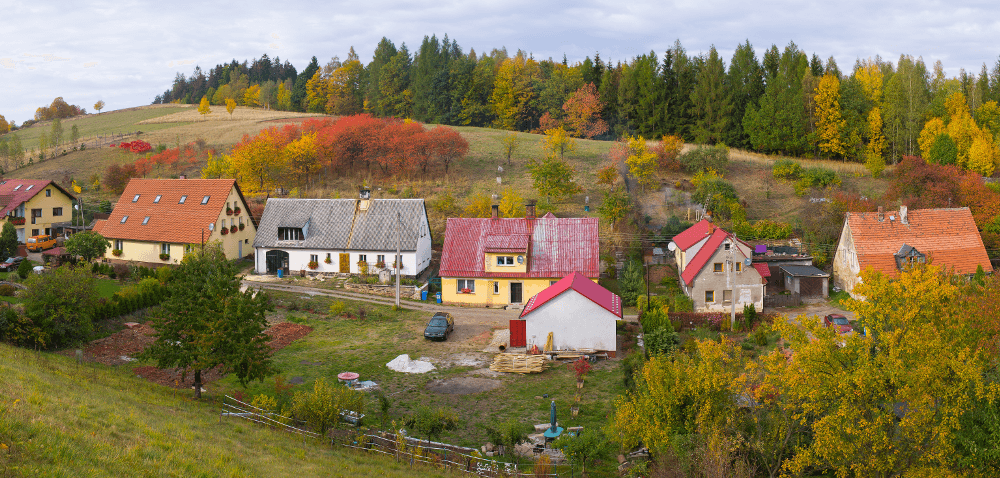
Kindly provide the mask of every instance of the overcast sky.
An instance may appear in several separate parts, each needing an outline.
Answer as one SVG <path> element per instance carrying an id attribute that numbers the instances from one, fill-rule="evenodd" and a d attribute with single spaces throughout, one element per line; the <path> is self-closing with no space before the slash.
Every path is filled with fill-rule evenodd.
<path id="1" fill-rule="evenodd" d="M 323 64 L 336 54 L 343 59 L 352 45 L 366 64 L 383 35 L 398 45 L 405 42 L 412 53 L 418 49 L 424 35 L 449 35 L 467 52 L 470 47 L 480 52 L 505 46 L 511 53 L 522 48 L 540 59 L 567 57 L 572 64 L 598 52 L 604 60 L 624 61 L 651 50 L 660 55 L 678 38 L 691 56 L 707 51 L 713 43 L 728 62 L 735 47 L 748 39 L 759 54 L 774 43 L 780 48 L 792 41 L 811 56 L 834 57 L 843 72 L 850 71 L 856 59 L 878 56 L 895 62 L 902 53 L 922 57 L 929 66 L 941 59 L 948 76 L 956 76 L 961 68 L 977 73 L 985 62 L 991 70 L 1000 54 L 1000 3 L 993 1 L 950 2 L 919 0 L 805 2 L 790 0 L 739 1 L 735 0 L 620 1 L 584 0 L 574 2 L 415 0 L 240 2 L 149 2 L 124 0 L 63 2 L 0 0 L 0 114 L 19 124 L 33 117 L 34 111 L 59 96 L 92 112 L 96 100 L 106 101 L 105 111 L 147 104 L 169 87 L 176 73 L 190 74 L 196 64 L 206 70 L 220 63 L 268 56 L 290 61 L 300 72 L 314 55 Z"/>

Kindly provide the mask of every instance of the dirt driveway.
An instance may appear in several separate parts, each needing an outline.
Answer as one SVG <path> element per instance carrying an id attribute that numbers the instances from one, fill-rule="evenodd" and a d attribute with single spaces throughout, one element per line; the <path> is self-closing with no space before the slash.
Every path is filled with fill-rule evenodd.
<path id="1" fill-rule="evenodd" d="M 820 321 L 825 316 L 829 314 L 841 314 L 848 318 L 851 322 L 857 319 L 853 312 L 838 308 L 831 304 L 825 301 L 820 302 L 808 303 L 801 307 L 793 308 L 786 308 L 766 309 L 765 312 L 783 314 L 791 321 L 796 321 L 798 317 L 803 316 L 813 320 Z"/>

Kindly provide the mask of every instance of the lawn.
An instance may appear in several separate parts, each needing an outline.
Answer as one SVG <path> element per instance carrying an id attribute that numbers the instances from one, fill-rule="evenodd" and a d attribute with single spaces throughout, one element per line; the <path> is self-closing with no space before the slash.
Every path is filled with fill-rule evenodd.
<path id="1" fill-rule="evenodd" d="M 421 311 L 394 311 L 388 307 L 344 301 L 346 310 L 356 317 L 360 306 L 366 309 L 367 318 L 363 320 L 331 317 L 325 313 L 334 299 L 323 297 L 305 298 L 291 293 L 270 292 L 278 304 L 288 308 L 279 308 L 272 316 L 272 320 L 286 320 L 315 328 L 312 333 L 276 353 L 274 359 L 285 381 L 300 376 L 305 382 L 294 390 L 308 389 L 317 378 L 335 382 L 337 373 L 348 371 L 358 372 L 363 380 L 376 381 L 391 401 L 390 420 L 410 413 L 421 406 L 443 407 L 456 411 L 462 419 L 459 429 L 442 435 L 442 441 L 476 448 L 488 440 L 482 427 L 515 419 L 525 424 L 546 423 L 549 418 L 550 400 L 556 400 L 561 426 L 603 427 L 606 422 L 606 415 L 612 411 L 614 398 L 624 391 L 619 360 L 597 362 L 582 390 L 579 415 L 573 419 L 568 412 L 577 392 L 575 375 L 568 365 L 555 362 L 543 373 L 523 375 L 508 374 L 497 379 L 503 383 L 495 390 L 465 395 L 437 393 L 426 389 L 431 381 L 470 376 L 469 371 L 489 365 L 447 367 L 425 374 L 406 374 L 392 371 L 384 365 L 400 354 L 409 354 L 411 358 L 428 357 L 435 359 L 447 358 L 455 351 L 454 344 L 425 341 L 422 336 L 428 313 Z M 274 379 L 252 384 L 247 392 L 250 396 L 261 393 L 275 395 Z M 239 386 L 230 377 L 215 385 L 224 389 L 235 389 Z M 477 352 L 486 345 L 464 348 L 466 352 Z M 377 419 L 379 412 L 375 408 L 369 415 Z"/>

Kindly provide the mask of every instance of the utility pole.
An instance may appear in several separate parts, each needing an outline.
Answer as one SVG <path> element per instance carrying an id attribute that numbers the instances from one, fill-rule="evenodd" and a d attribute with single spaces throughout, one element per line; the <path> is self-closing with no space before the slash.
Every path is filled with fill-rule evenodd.
<path id="1" fill-rule="evenodd" d="M 730 330 L 735 332 L 735 311 L 736 295 L 735 278 L 730 279 L 733 273 L 732 269 L 735 267 L 735 259 L 734 250 L 736 245 L 734 240 L 729 249 L 729 259 L 726 270 L 727 278 L 727 286 L 730 290 L 731 296 L 731 325 Z"/>
<path id="2" fill-rule="evenodd" d="M 395 281 L 396 289 L 395 298 L 395 304 L 397 311 L 400 307 L 400 281 L 401 259 L 401 236 L 400 231 L 401 217 L 401 213 L 397 212 L 396 235 L 396 256 L 394 259 L 394 266 L 396 274 Z"/>

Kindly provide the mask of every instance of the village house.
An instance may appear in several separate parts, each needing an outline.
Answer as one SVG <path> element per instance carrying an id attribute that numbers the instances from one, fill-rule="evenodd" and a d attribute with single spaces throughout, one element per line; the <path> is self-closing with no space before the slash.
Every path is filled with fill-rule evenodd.
<path id="1" fill-rule="evenodd" d="M 617 354 L 617 321 L 623 319 L 621 298 L 580 273 L 575 272 L 551 285 L 529 299 L 518 318 L 510 321 L 510 346 L 517 347 L 536 345 L 539 349 L 543 349 L 551 332 L 554 350 L 592 350 L 596 352 L 606 352 L 611 358 Z"/>
<path id="2" fill-rule="evenodd" d="M 0 218 L 6 222 L 10 222 L 15 226 L 18 242 L 24 243 L 27 237 L 42 235 L 55 235 L 60 233 L 63 225 L 70 225 L 73 215 L 73 202 L 77 199 L 56 183 L 49 180 L 7 179 L 0 181 Z"/>
<path id="3" fill-rule="evenodd" d="M 953 208 L 908 210 L 906 206 L 901 206 L 898 211 L 884 211 L 880 206 L 878 212 L 861 212 L 847 213 L 834 261 L 834 284 L 859 299 L 853 290 L 861 281 L 859 274 L 866 269 L 872 269 L 891 277 L 896 277 L 900 271 L 914 264 L 930 262 L 956 274 L 974 274 L 979 267 L 989 274 L 993 269 L 969 207 Z"/>
<path id="4" fill-rule="evenodd" d="M 220 242 L 227 258 L 234 259 L 249 255 L 253 250 L 251 246 L 257 227 L 248 210 L 247 203 L 234 179 L 131 179 L 108 219 L 95 221 L 94 230 L 113 243 L 104 256 L 110 262 L 138 262 L 153 266 L 179 263 L 185 253 L 209 242 Z"/>
<path id="5" fill-rule="evenodd" d="M 344 273 L 359 274 L 393 270 L 394 259 L 398 246 L 401 257 L 401 276 L 417 277 L 430 265 L 432 240 L 424 199 L 371 199 L 369 191 L 362 190 L 360 199 L 300 199 L 272 198 L 267 201 L 254 244 L 256 255 L 255 271 L 260 274 L 275 274 L 280 269 L 286 274 L 292 271 L 309 271 L 325 274 Z"/>
<path id="6" fill-rule="evenodd" d="M 730 311 L 735 303 L 735 308 L 740 312 L 745 305 L 753 304 L 758 311 L 762 310 L 766 286 L 766 277 L 770 276 L 767 264 L 753 263 L 751 246 L 734 235 L 716 226 L 708 219 L 704 219 L 674 237 L 668 247 L 674 253 L 683 291 L 692 299 L 696 312 Z"/>
<path id="7" fill-rule="evenodd" d="M 522 304 L 527 299 L 575 271 L 596 282 L 600 273 L 598 218 L 558 218 L 550 213 L 537 219 L 534 204 L 528 204 L 524 218 L 499 218 L 496 204 L 490 218 L 448 218 L 440 268 L 442 299 L 444 303 L 497 307 Z"/>

